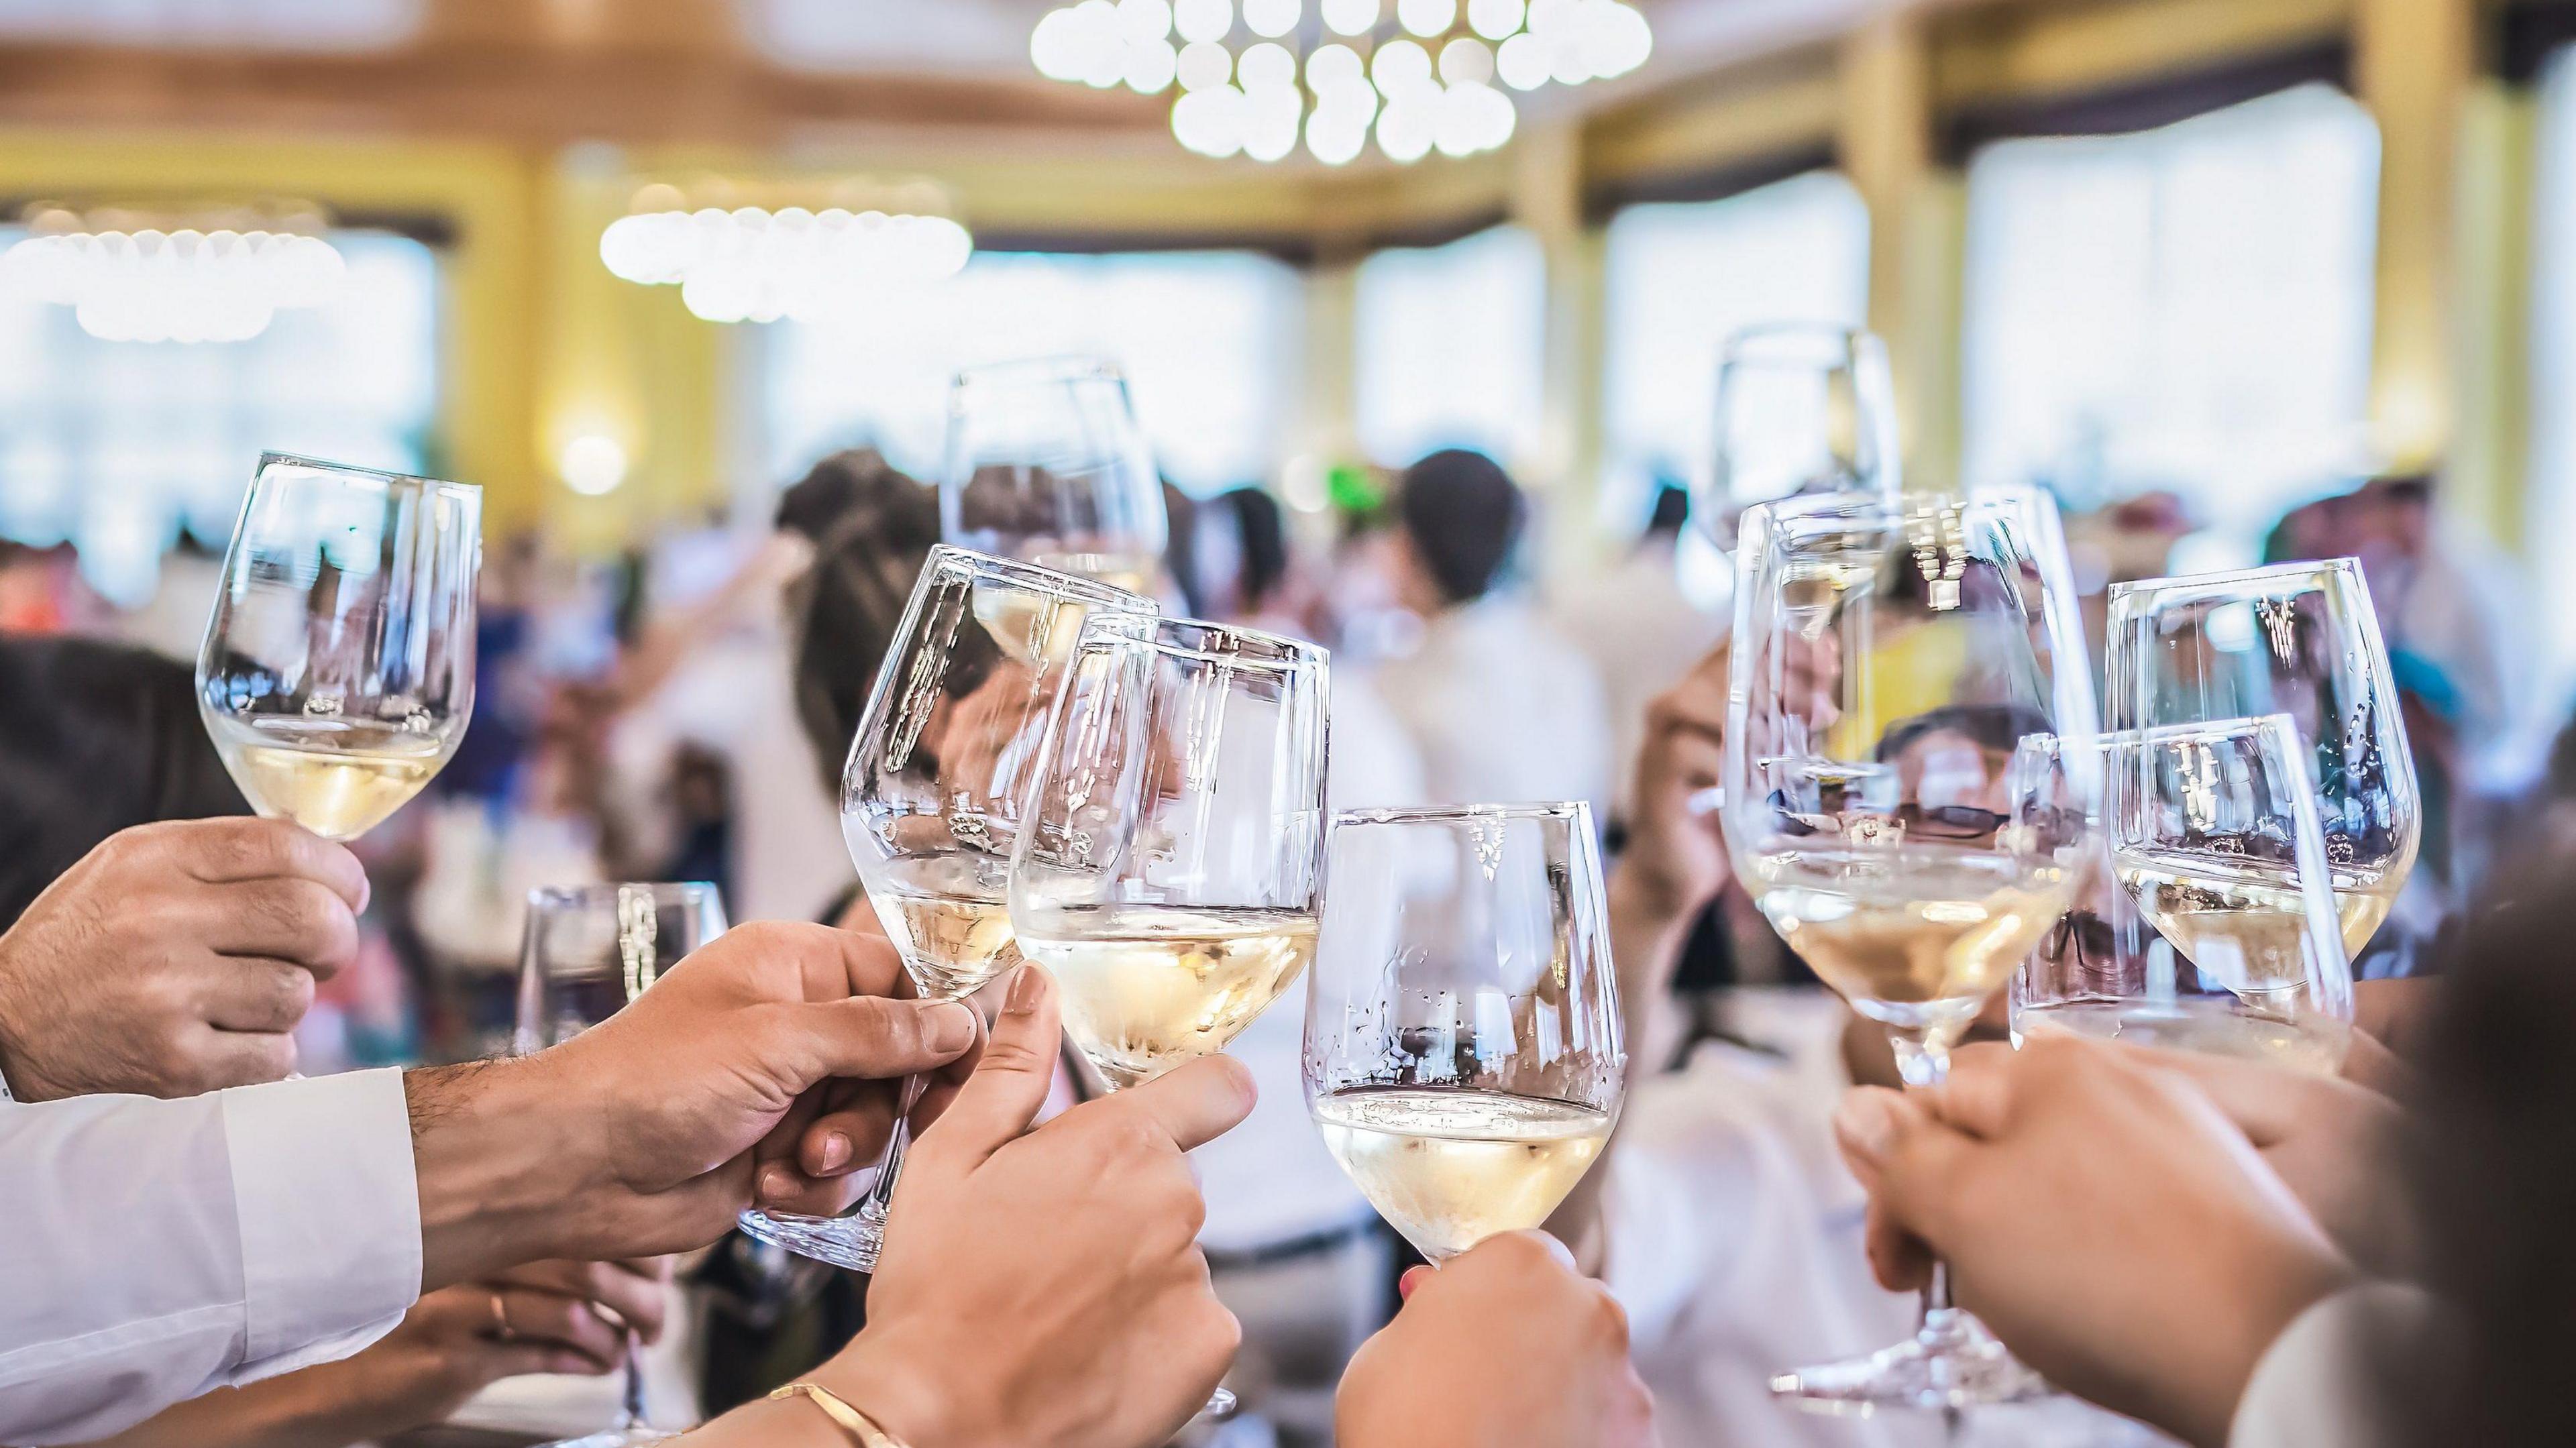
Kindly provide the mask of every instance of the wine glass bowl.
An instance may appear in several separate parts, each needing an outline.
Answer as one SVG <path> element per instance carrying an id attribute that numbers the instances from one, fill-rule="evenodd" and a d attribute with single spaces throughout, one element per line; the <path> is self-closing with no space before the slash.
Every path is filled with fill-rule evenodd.
<path id="1" fill-rule="evenodd" d="M 1346 811 L 1334 819 L 1331 889 L 1308 1006 L 1303 1071 L 1309 1110 L 1340 1165 L 1390 1224 L 1436 1263 L 1488 1236 L 1540 1226 L 1597 1160 L 1617 1119 L 1627 1072 L 1595 839 L 1585 803 Z"/>
<path id="2" fill-rule="evenodd" d="M 1732 547 L 1741 512 L 1754 505 L 1802 495 L 1854 492 L 1892 499 L 1902 487 L 1891 375 L 1884 345 L 1867 331 L 1826 324 L 1774 323 L 1742 329 L 1729 337 L 1722 351 L 1716 400 L 1715 449 L 1710 485 L 1693 509 L 1720 548 Z"/>
<path id="3" fill-rule="evenodd" d="M 941 492 L 943 537 L 950 543 L 1089 576 L 1139 594 L 1150 594 L 1160 573 L 1169 525 L 1158 472 L 1119 368 L 1095 357 L 1057 357 L 998 363 L 961 370 L 950 387 L 947 459 Z"/>
<path id="4" fill-rule="evenodd" d="M 233 537 L 196 671 L 200 712 L 219 755 L 248 800 L 264 816 L 289 819 L 329 839 L 347 841 L 368 832 L 424 787 L 453 754 L 471 718 L 474 688 L 476 587 L 480 561 L 480 489 L 273 453 L 262 456 Z"/>
<path id="5" fill-rule="evenodd" d="M 1299 978 L 1314 951 L 1323 877 L 1327 653 L 1311 644 L 1242 628 L 1133 614 L 1096 616 L 1083 626 L 1058 712 L 1040 753 L 1040 785 L 1010 873 L 1010 916 L 1024 953 L 1057 979 L 1068 1033 L 1114 1090 L 1154 1076 L 1184 1060 L 1218 1051 Z"/>
<path id="6" fill-rule="evenodd" d="M 2358 956 L 2392 909 L 2418 858 L 2423 811 L 2407 735 L 2385 648 L 2359 564 L 2351 558 L 2114 585 L 2109 596 L 2107 728 L 2121 731 L 2284 714 L 2294 721 L 2307 765 L 2347 954 Z"/>

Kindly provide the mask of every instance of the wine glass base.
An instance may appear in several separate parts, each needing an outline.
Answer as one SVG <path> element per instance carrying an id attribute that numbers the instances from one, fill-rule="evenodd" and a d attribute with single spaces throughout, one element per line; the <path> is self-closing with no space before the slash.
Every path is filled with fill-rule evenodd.
<path id="1" fill-rule="evenodd" d="M 1234 1417 L 1239 1409 L 1239 1401 L 1236 1395 L 1229 1390 L 1220 1387 L 1214 1391 L 1210 1399 L 1198 1415 L 1200 1419 L 1212 1422 L 1224 1422 Z"/>
<path id="2" fill-rule="evenodd" d="M 681 1435 L 643 1425 L 608 1429 L 596 1433 L 546 1444 L 540 1448 L 621 1448 L 669 1440 Z"/>
<path id="3" fill-rule="evenodd" d="M 1949 1410 L 2027 1402 L 2054 1395 L 2055 1390 L 2017 1358 L 1972 1315 L 1957 1308 L 1933 1310 L 1914 1339 L 1861 1358 L 1779 1374 L 1770 1379 L 1771 1392 L 1815 1412 L 1864 1417 L 1881 1409 Z"/>
<path id="4" fill-rule="evenodd" d="M 861 1273 L 874 1273 L 883 1243 L 883 1220 L 864 1212 L 842 1217 L 817 1217 L 755 1209 L 741 1213 L 737 1225 L 748 1235 L 799 1255 Z"/>

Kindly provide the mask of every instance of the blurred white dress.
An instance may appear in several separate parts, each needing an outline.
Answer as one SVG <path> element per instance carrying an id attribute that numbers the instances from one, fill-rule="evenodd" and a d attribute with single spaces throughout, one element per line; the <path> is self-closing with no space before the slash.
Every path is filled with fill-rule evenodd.
<path id="1" fill-rule="evenodd" d="M 1533 609 L 1518 600 L 1489 596 L 1426 620 L 1418 645 L 1406 656 L 1385 660 L 1367 678 L 1400 721 L 1421 758 L 1427 803 L 1452 804 L 1587 800 L 1599 816 L 1610 806 L 1612 766 L 1607 705 L 1592 662 Z"/>

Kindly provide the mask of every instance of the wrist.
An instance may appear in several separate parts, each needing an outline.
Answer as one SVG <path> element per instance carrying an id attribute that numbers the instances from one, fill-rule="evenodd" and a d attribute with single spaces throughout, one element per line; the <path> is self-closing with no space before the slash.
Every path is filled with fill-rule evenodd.
<path id="1" fill-rule="evenodd" d="M 2250 1266 L 2237 1280 L 2255 1286 L 2234 1321 L 2238 1331 L 2232 1341 L 2221 1340 L 2221 1355 L 2208 1392 L 2181 1436 L 2195 1443 L 2223 1444 L 2262 1362 L 2289 1329 L 2317 1305 L 2361 1283 L 2361 1277 L 2343 1257 L 2321 1246 L 2305 1250 L 2294 1244 L 2288 1251 L 2266 1255 L 2263 1266 Z"/>
<path id="2" fill-rule="evenodd" d="M 600 1131 L 582 1129 L 589 1114 L 575 1082 L 557 1082 L 541 1060 L 492 1061 L 410 1072 L 405 1076 L 422 1225 L 424 1292 L 532 1260 L 621 1255 L 582 1251 L 591 1239 L 605 1235 L 613 1242 L 620 1198 L 599 1149 Z"/>
<path id="3" fill-rule="evenodd" d="M 1003 1448 L 998 1441 L 979 1434 L 958 1412 L 965 1395 L 945 1391 L 928 1366 L 931 1356 L 912 1352 L 900 1330 L 871 1324 L 841 1354 L 806 1377 L 833 1391 L 909 1448 Z"/>

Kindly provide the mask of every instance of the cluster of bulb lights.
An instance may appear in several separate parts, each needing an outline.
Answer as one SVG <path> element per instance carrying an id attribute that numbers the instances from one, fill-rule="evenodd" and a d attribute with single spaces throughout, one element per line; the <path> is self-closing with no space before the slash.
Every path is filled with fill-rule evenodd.
<path id="1" fill-rule="evenodd" d="M 71 307 L 82 330 L 102 340 L 181 343 L 246 341 L 266 331 L 279 309 L 320 307 L 339 295 L 346 273 L 344 257 L 323 238 L 291 231 L 138 227 L 130 230 L 96 227 L 74 213 L 51 209 L 31 219 L 36 232 L 0 254 L 0 282 L 13 295 Z"/>
<path id="2" fill-rule="evenodd" d="M 714 322 L 801 320 L 858 307 L 887 287 L 942 280 L 962 271 L 974 251 L 969 230 L 948 216 L 907 211 L 744 207 L 684 209 L 677 188 L 651 186 L 638 196 L 636 211 L 608 225 L 599 242 L 602 261 L 615 276 L 640 284 L 680 286 L 683 303 L 693 315 Z"/>
<path id="3" fill-rule="evenodd" d="M 1388 8 L 1379 0 L 1318 0 L 1320 29 L 1334 35 L 1300 56 L 1293 47 L 1306 23 L 1306 0 L 1241 0 L 1239 17 L 1235 0 L 1082 0 L 1047 13 L 1031 36 L 1032 61 L 1050 79 L 1156 94 L 1180 87 L 1170 118 L 1175 136 L 1186 149 L 1216 158 L 1242 154 L 1267 163 L 1286 159 L 1302 138 L 1314 158 L 1335 166 L 1355 160 L 1372 132 L 1386 157 L 1410 165 L 1435 149 L 1454 158 L 1493 149 L 1510 140 L 1518 116 L 1507 91 L 1619 77 L 1643 64 L 1652 50 L 1652 32 L 1641 11 L 1622 0 L 1466 0 L 1462 34 L 1460 0 L 1395 0 L 1395 34 L 1378 40 Z M 1238 52 L 1227 45 L 1239 23 L 1254 39 Z"/>

